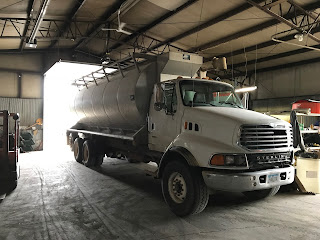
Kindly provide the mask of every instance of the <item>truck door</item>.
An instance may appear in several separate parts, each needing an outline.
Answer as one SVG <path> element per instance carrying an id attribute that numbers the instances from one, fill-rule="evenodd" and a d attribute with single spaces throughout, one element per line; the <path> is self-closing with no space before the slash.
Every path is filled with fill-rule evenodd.
<path id="1" fill-rule="evenodd" d="M 181 120 L 181 113 L 177 111 L 177 93 L 176 84 L 170 81 L 164 83 L 156 84 L 154 92 L 154 96 L 151 100 L 149 115 L 148 127 L 149 133 L 149 149 L 157 151 L 164 152 L 169 145 L 176 137 L 179 133 L 180 129 L 179 124 Z"/>

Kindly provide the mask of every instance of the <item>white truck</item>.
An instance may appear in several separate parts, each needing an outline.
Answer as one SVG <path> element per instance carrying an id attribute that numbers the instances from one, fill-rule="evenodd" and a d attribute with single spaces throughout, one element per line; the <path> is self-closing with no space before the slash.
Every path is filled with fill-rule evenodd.
<path id="1" fill-rule="evenodd" d="M 152 161 L 154 167 L 153 171 L 148 167 L 148 173 L 161 180 L 164 199 L 174 213 L 179 216 L 200 213 L 207 206 L 209 195 L 218 190 L 241 192 L 252 198 L 263 198 L 276 194 L 281 185 L 291 184 L 294 179 L 292 129 L 290 124 L 266 115 L 244 109 L 232 85 L 218 81 L 191 78 L 202 64 L 202 58 L 195 55 L 170 52 L 126 70 L 119 68 L 118 72 L 96 80 L 93 84 L 86 83 L 75 99 L 72 109 L 78 115 L 78 122 L 67 131 L 68 140 L 74 152 L 75 159 L 86 166 L 101 165 L 105 156 L 123 156 L 150 166 Z"/>

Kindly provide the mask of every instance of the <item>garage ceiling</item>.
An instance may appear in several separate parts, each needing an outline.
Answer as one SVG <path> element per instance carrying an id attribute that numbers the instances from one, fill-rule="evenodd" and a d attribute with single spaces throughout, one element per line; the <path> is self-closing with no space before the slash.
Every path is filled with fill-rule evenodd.
<path id="1" fill-rule="evenodd" d="M 152 54 L 159 54 L 172 50 L 179 50 L 198 53 L 209 60 L 215 57 L 227 57 L 227 61 L 233 75 L 247 75 L 254 72 L 271 70 L 294 65 L 320 61 L 320 51 L 295 45 L 311 46 L 315 48 L 320 48 L 320 1 L 316 0 L 203 0 L 105 0 L 1 0 L 0 5 L 0 53 L 71 51 L 92 56 L 101 62 L 105 60 L 114 61 L 124 58 L 133 52 L 140 52 Z M 124 29 L 133 33 L 129 35 L 113 31 L 106 31 L 105 28 L 118 29 L 118 12 L 120 8 L 120 21 L 127 23 Z M 35 31 L 36 49 L 27 48 L 25 44 Z M 42 21 L 39 21 L 39 14 L 48 4 Z M 226 77 L 230 74 L 230 70 L 219 73 Z M 271 37 L 283 41 L 283 43 L 275 42 Z M 298 41 L 299 33 L 302 37 L 302 41 Z M 40 23 L 38 30 L 34 27 Z"/>

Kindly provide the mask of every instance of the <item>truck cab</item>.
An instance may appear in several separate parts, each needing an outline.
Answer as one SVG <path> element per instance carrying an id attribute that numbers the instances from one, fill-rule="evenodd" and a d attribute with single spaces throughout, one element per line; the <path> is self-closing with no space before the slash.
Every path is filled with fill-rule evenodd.
<path id="1" fill-rule="evenodd" d="M 206 202 L 208 191 L 222 190 L 236 192 L 242 192 L 249 197 L 256 198 L 261 198 L 273 195 L 278 191 L 280 186 L 292 183 L 294 179 L 294 168 L 292 167 L 293 155 L 292 129 L 289 123 L 252 111 L 244 109 L 239 98 L 230 84 L 211 80 L 181 78 L 159 83 L 155 85 L 153 96 L 151 100 L 148 120 L 149 146 L 150 150 L 165 152 L 159 164 L 158 176 L 162 178 L 164 194 L 165 199 L 174 212 L 180 215 L 185 215 L 184 211 L 176 210 L 185 203 L 189 192 L 196 192 L 202 201 Z M 199 211 L 202 207 L 193 202 L 195 208 L 191 211 Z M 188 170 L 194 180 L 188 184 Z M 202 192 L 197 192 L 205 188 L 209 189 Z M 198 186 L 196 190 L 194 186 Z"/>

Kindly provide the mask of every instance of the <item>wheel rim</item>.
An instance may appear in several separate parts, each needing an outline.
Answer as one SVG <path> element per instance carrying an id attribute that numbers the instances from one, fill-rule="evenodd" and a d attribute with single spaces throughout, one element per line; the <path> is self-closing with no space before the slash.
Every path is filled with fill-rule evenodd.
<path id="1" fill-rule="evenodd" d="M 168 182 L 168 186 L 169 194 L 173 201 L 177 203 L 181 203 L 185 200 L 187 192 L 187 188 L 186 183 L 183 177 L 180 173 L 176 172 L 173 172 L 170 176 Z"/>
<path id="2" fill-rule="evenodd" d="M 85 146 L 83 150 L 83 162 L 86 163 L 88 161 L 89 153 L 87 146 Z"/>

